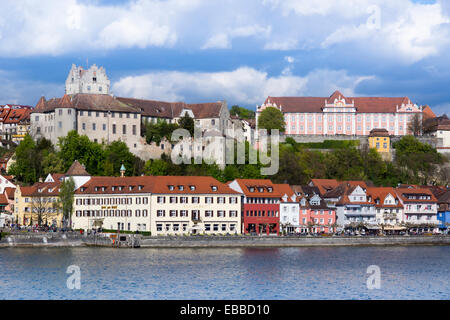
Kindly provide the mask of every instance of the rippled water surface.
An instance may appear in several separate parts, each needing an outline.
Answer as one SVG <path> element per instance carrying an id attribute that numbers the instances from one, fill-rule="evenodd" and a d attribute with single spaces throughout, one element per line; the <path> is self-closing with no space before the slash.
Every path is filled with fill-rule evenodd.
<path id="1" fill-rule="evenodd" d="M 450 246 L 428 246 L 423 247 L 355 247 L 309 248 L 241 249 L 143 249 L 70 248 L 14 248 L 0 249 L 0 299 L 450 299 Z M 67 277 L 66 270 L 69 265 L 78 265 L 81 271 L 81 290 L 68 290 L 66 284 Z M 369 276 L 366 272 L 369 265 L 377 265 L 381 270 L 381 289 L 369 290 L 365 284 Z"/>

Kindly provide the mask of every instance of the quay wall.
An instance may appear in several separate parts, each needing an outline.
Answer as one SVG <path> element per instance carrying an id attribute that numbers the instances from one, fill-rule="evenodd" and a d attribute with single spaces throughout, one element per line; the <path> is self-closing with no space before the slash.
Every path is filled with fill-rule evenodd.
<path id="1" fill-rule="evenodd" d="M 338 236 L 334 237 L 283 237 L 261 236 L 219 236 L 159 237 L 143 237 L 137 236 L 141 248 L 214 248 L 221 247 L 225 248 L 254 247 L 301 247 L 324 246 L 385 246 L 408 245 L 450 245 L 450 236 L 384 236 L 370 237 L 366 236 L 356 237 L 344 237 Z M 100 236 L 72 234 L 14 234 L 3 237 L 0 242 L 0 248 L 9 247 L 76 247 L 89 246 L 112 247 L 112 240 L 106 237 Z"/>

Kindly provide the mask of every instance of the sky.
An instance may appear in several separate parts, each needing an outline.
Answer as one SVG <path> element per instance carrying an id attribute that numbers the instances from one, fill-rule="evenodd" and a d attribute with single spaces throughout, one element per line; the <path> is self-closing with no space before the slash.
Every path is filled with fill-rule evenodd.
<path id="1" fill-rule="evenodd" d="M 34 106 L 42 95 L 48 98 L 64 95 L 64 83 L 72 64 L 104 66 L 111 81 L 111 90 L 114 95 L 168 101 L 184 101 L 190 103 L 226 100 L 229 106 L 236 104 L 253 109 L 264 102 L 267 96 L 329 96 L 337 89 L 347 96 L 406 96 L 419 105 L 429 105 L 436 114 L 450 113 L 450 0 L 322 0 L 318 1 L 302 0 L 111 0 L 0 0 L 0 104 L 14 103 Z"/>

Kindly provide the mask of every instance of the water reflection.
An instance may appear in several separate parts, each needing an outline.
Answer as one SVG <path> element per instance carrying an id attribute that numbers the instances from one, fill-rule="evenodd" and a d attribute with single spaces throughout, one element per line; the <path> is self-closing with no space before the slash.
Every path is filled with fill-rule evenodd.
<path id="1" fill-rule="evenodd" d="M 129 250 L 97 248 L 32 248 L 28 249 L 10 248 L 0 250 L 0 268 L 4 276 L 0 278 L 0 298 L 5 299 L 403 299 L 450 299 L 449 276 L 447 270 L 450 260 L 450 247 L 437 247 L 366 247 L 288 248 L 194 249 L 143 249 Z M 379 265 L 382 275 L 382 290 L 368 290 L 366 286 L 366 269 L 371 264 Z M 73 264 L 81 266 L 81 290 L 72 291 L 66 288 L 66 267 Z"/>

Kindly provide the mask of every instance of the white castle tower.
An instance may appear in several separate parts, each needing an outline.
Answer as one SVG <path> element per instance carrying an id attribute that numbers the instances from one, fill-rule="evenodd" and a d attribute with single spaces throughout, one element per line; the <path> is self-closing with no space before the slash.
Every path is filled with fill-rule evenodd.
<path id="1" fill-rule="evenodd" d="M 70 71 L 66 81 L 65 88 L 66 94 L 88 93 L 97 94 L 109 94 L 110 82 L 103 67 L 97 67 L 94 63 L 87 71 L 81 66 L 78 67 L 72 63 L 72 67 Z"/>

